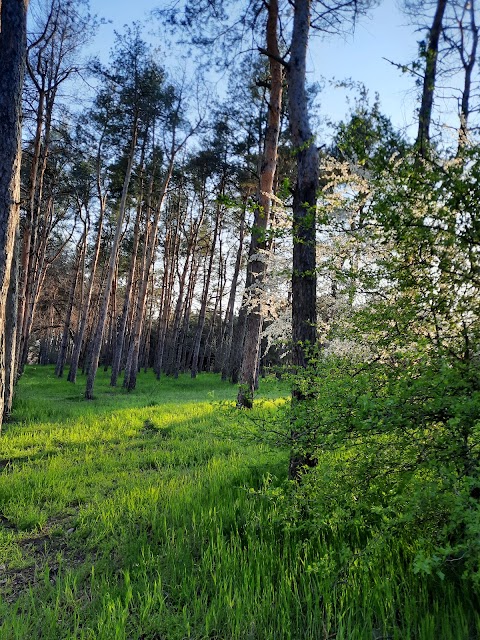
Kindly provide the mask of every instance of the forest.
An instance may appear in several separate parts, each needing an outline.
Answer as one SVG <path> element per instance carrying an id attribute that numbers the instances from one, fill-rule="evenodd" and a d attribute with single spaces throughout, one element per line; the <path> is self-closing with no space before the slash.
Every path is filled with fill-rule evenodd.
<path id="1" fill-rule="evenodd" d="M 400 0 L 399 9 L 419 41 L 416 59 L 389 61 L 392 73 L 408 76 L 417 100 L 409 131 L 399 130 L 382 110 L 381 99 L 360 82 L 337 80 L 349 94 L 349 113 L 327 122 L 322 110 L 322 86 L 309 80 L 315 42 L 345 38 L 379 3 L 374 0 L 185 0 L 152 2 L 147 26 L 135 21 L 117 33 L 108 60 L 91 55 L 91 41 L 108 16 L 97 16 L 87 0 L 0 0 L 0 639 L 155 640 L 478 640 L 480 631 L 480 85 L 476 0 Z M 189 68 L 169 67 L 167 49 L 186 52 Z M 222 78 L 222 91 L 212 92 L 211 78 Z M 335 75 L 334 60 L 317 61 Z"/>

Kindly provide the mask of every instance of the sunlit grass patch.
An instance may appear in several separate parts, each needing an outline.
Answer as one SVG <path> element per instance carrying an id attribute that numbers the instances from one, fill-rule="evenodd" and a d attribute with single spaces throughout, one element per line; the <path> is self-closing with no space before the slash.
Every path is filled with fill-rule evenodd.
<path id="1" fill-rule="evenodd" d="M 400 539 L 395 546 L 371 545 L 370 551 L 346 538 L 341 526 L 306 534 L 301 527 L 290 527 L 283 500 L 288 463 L 288 449 L 273 448 L 258 436 L 268 430 L 269 421 L 288 400 L 288 389 L 274 380 L 264 381 L 260 390 L 265 398 L 252 413 L 234 411 L 236 389 L 211 375 L 156 382 L 152 375 L 141 375 L 135 393 L 109 388 L 107 375 L 101 375 L 95 400 L 90 403 L 75 395 L 79 388 L 55 378 L 51 369 L 30 368 L 20 383 L 14 414 L 0 442 L 0 568 L 0 638 L 22 640 L 28 638 L 100 640 L 181 640 L 185 638 L 235 640 L 366 639 L 385 637 L 416 640 L 471 640 L 480 630 L 474 599 L 447 584 L 408 572 L 404 559 L 409 541 Z M 317 472 L 329 475 L 328 458 Z"/>

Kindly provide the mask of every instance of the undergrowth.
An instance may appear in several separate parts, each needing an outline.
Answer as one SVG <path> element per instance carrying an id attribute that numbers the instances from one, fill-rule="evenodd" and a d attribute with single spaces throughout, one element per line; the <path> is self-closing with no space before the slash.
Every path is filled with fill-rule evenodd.
<path id="1" fill-rule="evenodd" d="M 325 527 L 302 526 L 303 498 L 296 501 L 286 478 L 289 451 L 253 437 L 258 422 L 265 426 L 284 403 L 289 389 L 274 380 L 263 381 L 259 394 L 265 399 L 253 412 L 232 413 L 224 409 L 234 404 L 236 389 L 210 374 L 156 382 L 150 374 L 140 376 L 136 393 L 109 388 L 107 375 L 101 376 L 94 402 L 83 401 L 81 380 L 77 387 L 55 378 L 52 369 L 30 367 L 20 382 L 13 415 L 0 440 L 0 639 L 165 640 L 231 640 L 370 639 L 466 640 L 480 635 L 480 621 L 475 597 L 458 583 L 411 571 L 408 559 L 415 551 L 409 538 L 398 536 L 394 544 L 373 537 L 366 548 L 359 523 L 351 523 L 349 537 L 339 509 L 333 510 Z M 314 473 L 329 475 L 342 461 L 325 457 Z"/>

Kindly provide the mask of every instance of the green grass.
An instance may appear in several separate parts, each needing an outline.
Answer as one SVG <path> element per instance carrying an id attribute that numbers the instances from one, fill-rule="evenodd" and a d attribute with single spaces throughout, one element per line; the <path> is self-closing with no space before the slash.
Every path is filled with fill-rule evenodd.
<path id="1" fill-rule="evenodd" d="M 83 401 L 83 380 L 75 386 L 54 377 L 52 368 L 30 367 L 20 382 L 14 412 L 0 440 L 0 639 L 169 640 L 196 639 L 321 640 L 369 640 L 383 638 L 430 640 L 466 640 L 480 635 L 480 620 L 472 600 L 456 586 L 409 573 L 403 560 L 409 541 L 374 550 L 367 562 L 345 553 L 345 542 L 333 536 L 303 536 L 301 530 L 290 530 L 282 516 L 282 493 L 272 500 L 261 488 L 265 478 L 272 478 L 270 495 L 286 475 L 289 451 L 273 450 L 249 437 L 243 420 L 235 421 L 221 402 L 234 400 L 236 389 L 211 375 L 156 382 L 151 374 L 141 375 L 135 393 L 109 388 L 107 375 L 100 374 L 94 402 Z M 276 410 L 288 390 L 274 381 L 265 381 L 260 390 L 266 401 L 254 416 L 261 418 Z"/>

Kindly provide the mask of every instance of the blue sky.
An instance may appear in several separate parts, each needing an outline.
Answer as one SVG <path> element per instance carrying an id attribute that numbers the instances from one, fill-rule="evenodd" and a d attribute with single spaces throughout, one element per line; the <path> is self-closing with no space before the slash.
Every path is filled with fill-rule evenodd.
<path id="1" fill-rule="evenodd" d="M 400 63 L 406 63 L 414 59 L 417 53 L 417 42 L 423 34 L 416 33 L 414 28 L 398 8 L 395 0 L 385 0 L 367 17 L 362 18 L 356 28 L 354 35 L 345 39 L 340 37 L 312 43 L 309 59 L 311 81 L 325 79 L 321 100 L 321 113 L 330 119 L 339 120 L 348 112 L 347 91 L 333 87 L 328 80 L 335 78 L 339 80 L 350 78 L 355 81 L 363 82 L 370 92 L 372 98 L 377 91 L 380 97 L 382 111 L 391 118 L 396 126 L 414 135 L 416 92 L 413 79 L 403 74 L 387 62 L 384 58 Z M 123 25 L 135 21 L 147 20 L 147 29 L 154 30 L 157 23 L 148 15 L 151 10 L 162 5 L 162 0 L 91 0 L 92 11 L 112 22 L 101 27 L 92 49 L 100 54 L 103 59 L 107 58 L 109 48 L 113 42 L 113 30 L 122 30 Z M 173 66 L 177 63 L 178 57 L 174 51 L 171 59 Z M 164 63 L 168 70 L 169 62 L 167 54 Z"/>
<path id="2" fill-rule="evenodd" d="M 421 37 L 397 7 L 394 0 L 384 0 L 380 7 L 375 10 L 370 17 L 364 17 L 357 25 L 354 35 L 345 40 L 336 38 L 314 43 L 310 57 L 310 63 L 314 74 L 322 75 L 328 78 L 335 77 L 339 79 L 348 78 L 364 83 L 372 96 L 377 92 L 380 96 L 382 111 L 391 117 L 395 125 L 403 129 L 409 129 L 414 121 L 417 95 L 414 80 L 408 75 L 403 74 L 387 60 L 405 64 L 415 59 L 418 51 L 417 41 Z M 345 112 L 345 90 L 326 88 L 323 104 L 325 111 L 335 118 L 337 111 Z"/>

